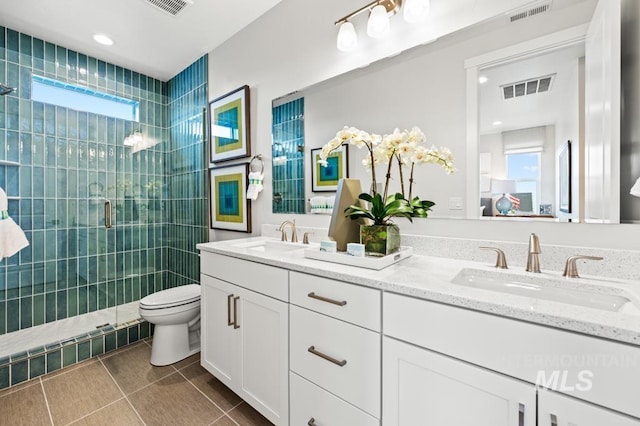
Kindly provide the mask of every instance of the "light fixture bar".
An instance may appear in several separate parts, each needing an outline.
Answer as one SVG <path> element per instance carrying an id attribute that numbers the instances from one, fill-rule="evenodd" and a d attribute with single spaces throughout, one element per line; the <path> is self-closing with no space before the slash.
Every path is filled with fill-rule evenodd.
<path id="1" fill-rule="evenodd" d="M 335 22 L 335 26 L 341 24 L 356 16 L 365 11 L 370 11 L 376 6 L 380 5 L 384 6 L 387 11 L 387 13 L 394 14 L 399 10 L 402 2 L 402 0 L 376 0 L 341 18 Z"/>

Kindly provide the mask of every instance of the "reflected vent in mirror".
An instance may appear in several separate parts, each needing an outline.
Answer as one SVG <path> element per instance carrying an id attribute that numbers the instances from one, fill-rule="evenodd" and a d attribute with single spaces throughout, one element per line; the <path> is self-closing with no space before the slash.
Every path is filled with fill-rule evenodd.
<path id="1" fill-rule="evenodd" d="M 193 4 L 193 0 L 145 0 L 145 2 L 164 12 L 174 16 L 178 15 L 181 12 L 188 6 Z"/>
<path id="2" fill-rule="evenodd" d="M 528 95 L 532 95 L 537 93 L 548 92 L 551 88 L 555 74 L 521 81 L 500 86 L 502 96 L 505 100 Z"/>
<path id="3" fill-rule="evenodd" d="M 537 6 L 520 12 L 515 13 L 509 17 L 510 22 L 514 22 L 546 12 L 550 10 L 552 1 L 549 1 Z"/>

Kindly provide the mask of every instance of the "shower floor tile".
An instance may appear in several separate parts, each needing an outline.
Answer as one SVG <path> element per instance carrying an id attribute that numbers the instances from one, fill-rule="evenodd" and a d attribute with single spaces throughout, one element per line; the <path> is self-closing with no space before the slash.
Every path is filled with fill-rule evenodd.
<path id="1" fill-rule="evenodd" d="M 117 426 L 140 425 L 197 424 L 219 426 L 248 426 L 271 425 L 267 420 L 201 367 L 199 355 L 195 355 L 171 366 L 155 367 L 149 364 L 151 344 L 150 338 L 143 341 L 41 377 L 15 387 L 0 391 L 0 425 L 113 425 Z"/>

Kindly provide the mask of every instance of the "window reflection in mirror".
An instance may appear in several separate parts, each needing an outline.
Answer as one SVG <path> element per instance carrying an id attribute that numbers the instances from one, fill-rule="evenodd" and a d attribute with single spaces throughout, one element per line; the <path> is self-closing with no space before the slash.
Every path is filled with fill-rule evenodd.
<path id="1" fill-rule="evenodd" d="M 304 98 L 296 95 L 275 99 L 272 104 L 272 174 L 273 196 L 272 209 L 274 213 L 305 213 L 304 156 Z"/>
<path id="2" fill-rule="evenodd" d="M 496 192 L 494 182 L 507 180 L 515 182 L 515 193 L 511 195 L 518 199 L 507 215 L 512 216 L 531 216 L 557 220 L 578 219 L 577 215 L 570 215 L 560 212 L 557 179 L 557 161 L 559 153 L 567 140 L 579 141 L 578 146 L 583 150 L 583 144 L 580 138 L 583 132 L 584 105 L 581 101 L 585 89 L 578 76 L 584 72 L 584 42 L 560 49 L 552 48 L 541 54 L 480 70 L 478 79 L 479 115 L 480 196 L 483 216 L 503 216 L 495 207 L 495 202 L 503 195 Z M 577 168 L 583 169 L 584 165 L 578 164 Z"/>

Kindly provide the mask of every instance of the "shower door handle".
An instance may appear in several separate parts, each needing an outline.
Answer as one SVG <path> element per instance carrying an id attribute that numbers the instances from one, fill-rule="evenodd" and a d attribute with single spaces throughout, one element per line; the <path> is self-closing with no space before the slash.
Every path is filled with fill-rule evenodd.
<path id="1" fill-rule="evenodd" d="M 106 200 L 104 206 L 104 214 L 105 228 L 109 229 L 110 228 L 112 227 L 112 204 L 110 200 Z"/>

